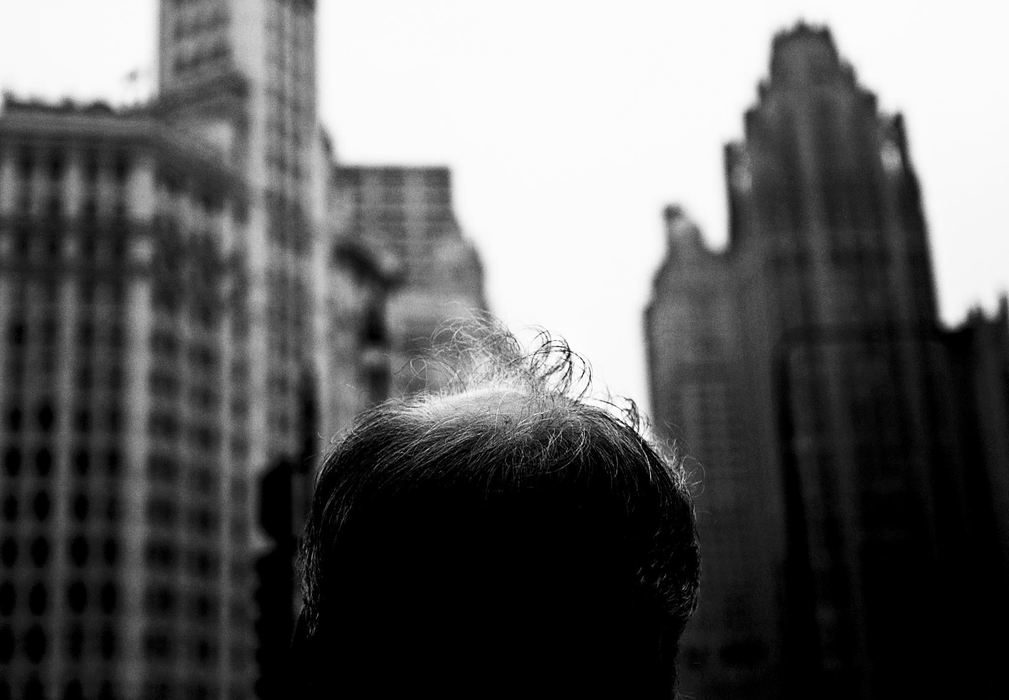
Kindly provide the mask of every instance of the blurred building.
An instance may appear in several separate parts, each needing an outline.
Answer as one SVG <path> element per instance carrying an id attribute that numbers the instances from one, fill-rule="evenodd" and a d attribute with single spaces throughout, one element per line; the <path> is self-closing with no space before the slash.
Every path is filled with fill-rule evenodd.
<path id="1" fill-rule="evenodd" d="M 356 166 L 340 165 L 335 168 L 335 184 L 345 217 L 338 235 L 346 242 L 365 242 L 380 254 L 399 261 L 399 282 L 385 300 L 388 338 L 392 362 L 392 394 L 397 395 L 439 384 L 438 369 L 410 361 L 429 350 L 436 332 L 446 320 L 472 318 L 485 310 L 482 266 L 473 245 L 464 238 L 453 211 L 450 172 L 443 167 Z"/>
<path id="2" fill-rule="evenodd" d="M 702 599 L 682 642 L 679 666 L 683 692 L 701 697 L 773 697 L 761 689 L 774 686 L 772 678 L 780 662 L 776 633 L 776 581 L 779 574 L 768 548 L 773 533 L 752 527 L 765 519 L 773 523 L 780 512 L 779 497 L 767 473 L 754 458 L 755 436 L 740 426 L 750 425 L 750 394 L 742 389 L 747 384 L 747 344 L 739 321 L 736 268 L 729 257 L 708 250 L 699 231 L 678 206 L 665 209 L 667 253 L 654 282 L 653 299 L 646 316 L 652 416 L 659 433 L 677 442 L 692 482 L 701 486 L 696 509 L 702 549 Z"/>
<path id="3" fill-rule="evenodd" d="M 315 3 L 309 0 L 165 0 L 160 3 L 158 98 L 141 108 L 117 111 L 103 106 L 45 105 L 6 100 L 0 119 L 0 494 L 0 698 L 276 698 L 282 686 L 275 652 L 298 610 L 292 558 L 318 460 L 332 434 L 349 426 L 355 414 L 394 392 L 393 370 L 417 347 L 408 343 L 462 308 L 483 307 L 479 262 L 452 217 L 447 169 L 387 168 L 393 192 L 377 195 L 399 212 L 399 228 L 378 226 L 357 205 L 374 206 L 369 169 L 360 169 L 363 189 L 346 188 L 316 114 Z M 273 600 L 281 590 L 290 604 Z"/>
<path id="4" fill-rule="evenodd" d="M 250 624 L 249 471 L 251 464 L 248 244 L 244 234 L 249 194 L 240 173 L 177 132 L 148 117 L 116 114 L 107 109 L 48 108 L 8 102 L 0 121 L 0 315 L 2 498 L 0 608 L 0 697 L 29 699 L 170 697 L 214 697 L 247 689 L 253 672 L 249 639 L 235 632 Z"/>
<path id="5" fill-rule="evenodd" d="M 758 103 L 745 114 L 745 139 L 725 149 L 731 226 L 727 251 L 712 253 L 680 210 L 667 211 L 668 249 L 645 317 L 655 424 L 695 459 L 703 490 L 698 500 L 698 526 L 704 555 L 701 603 L 682 646 L 682 692 L 700 697 L 882 697 L 953 694 L 995 698 L 993 660 L 1007 648 L 1003 631 L 995 652 L 980 640 L 1009 619 L 995 592 L 1007 583 L 1003 491 L 1009 466 L 1005 452 L 1007 383 L 1005 323 L 976 320 L 961 332 L 958 353 L 937 317 L 932 269 L 920 194 L 900 116 L 880 115 L 874 96 L 859 85 L 850 66 L 840 59 L 828 30 L 801 25 L 774 38 L 769 78 L 760 85 Z M 987 416 L 978 426 L 965 416 Z"/>

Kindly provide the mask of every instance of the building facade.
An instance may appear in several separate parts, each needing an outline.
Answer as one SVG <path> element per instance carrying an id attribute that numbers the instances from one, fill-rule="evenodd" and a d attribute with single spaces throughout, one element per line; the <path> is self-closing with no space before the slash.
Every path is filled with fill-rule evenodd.
<path id="1" fill-rule="evenodd" d="M 396 204 L 376 218 L 360 214 L 358 204 L 373 212 L 373 187 L 346 188 L 316 114 L 315 3 L 308 0 L 162 0 L 159 29 L 159 94 L 151 104 L 131 110 L 5 101 L 0 117 L 0 495 L 0 699 L 270 698 L 283 674 L 275 631 L 290 628 L 298 607 L 292 557 L 316 465 L 332 434 L 349 427 L 354 415 L 395 392 L 392 371 L 416 348 L 405 340 L 425 334 L 458 308 L 484 307 L 478 259 L 453 218 L 447 169 L 388 168 L 391 190 L 378 198 Z M 255 604 L 272 590 L 292 593 L 289 614 L 261 615 Z M 396 246 L 376 222 L 392 216 L 404 237 Z"/>
<path id="2" fill-rule="evenodd" d="M 767 630 L 775 630 L 776 580 L 779 574 L 769 546 L 770 533 L 750 526 L 782 508 L 777 493 L 768 487 L 769 476 L 751 456 L 757 448 L 753 432 L 739 428 L 752 422 L 746 395 L 739 389 L 747 383 L 745 339 L 737 321 L 740 312 L 736 289 L 735 268 L 728 257 L 708 250 L 699 231 L 678 206 L 666 208 L 667 255 L 655 277 L 653 300 L 646 312 L 648 362 L 652 391 L 652 416 L 659 433 L 674 444 L 698 492 L 697 525 L 702 545 L 702 602 L 689 626 L 680 653 L 681 688 L 688 693 L 704 688 L 704 697 L 772 697 L 764 691 L 780 663 L 780 648 Z"/>
<path id="3" fill-rule="evenodd" d="M 424 388 L 435 388 L 441 381 L 434 366 L 415 361 L 430 349 L 436 332 L 447 321 L 474 317 L 485 311 L 482 265 L 473 245 L 463 237 L 453 209 L 450 170 L 442 167 L 363 166 L 338 165 L 333 175 L 342 210 L 338 239 L 349 242 L 367 242 L 379 256 L 388 256 L 397 268 L 398 282 L 386 299 L 386 320 L 392 372 L 392 394 L 399 395 Z"/>
<path id="4" fill-rule="evenodd" d="M 0 698 L 118 698 L 246 696 L 253 675 L 249 599 L 252 584 L 249 541 L 250 367 L 245 237 L 246 190 L 240 174 L 149 117 L 116 115 L 109 110 L 52 109 L 8 103 L 0 121 L 0 326 L 3 330 L 0 447 L 3 453 L 0 594 Z"/>
<path id="5" fill-rule="evenodd" d="M 303 427 L 298 425 L 299 379 L 311 364 L 323 321 L 319 302 L 325 281 L 325 238 L 321 235 L 325 184 L 323 140 L 316 115 L 315 0 L 163 0 L 160 4 L 159 41 L 159 98 L 152 108 L 159 118 L 210 143 L 241 173 L 248 188 L 246 235 L 249 250 L 251 315 L 252 321 L 254 459 L 263 464 L 298 452 Z"/>
<path id="6" fill-rule="evenodd" d="M 995 603 L 968 587 L 963 573 L 991 573 L 983 555 L 970 543 L 979 530 L 967 517 L 970 492 L 964 476 L 972 469 L 986 471 L 970 453 L 976 437 L 959 428 L 956 396 L 972 403 L 956 380 L 948 333 L 939 324 L 924 214 L 901 117 L 879 114 L 874 96 L 859 85 L 850 66 L 840 59 L 828 30 L 801 25 L 774 38 L 769 78 L 760 85 L 758 103 L 745 114 L 745 139 L 725 149 L 731 227 L 727 251 L 707 251 L 696 234 L 672 235 L 646 320 L 656 424 L 702 463 L 705 487 L 698 501 L 700 535 L 706 560 L 698 620 L 685 639 L 683 691 L 703 697 L 887 697 L 984 686 L 984 665 L 976 615 Z M 955 591 L 972 601 L 935 616 L 930 611 Z M 950 650 L 936 641 L 954 638 L 965 640 Z M 955 678 L 966 668 L 976 672 L 968 682 Z"/>

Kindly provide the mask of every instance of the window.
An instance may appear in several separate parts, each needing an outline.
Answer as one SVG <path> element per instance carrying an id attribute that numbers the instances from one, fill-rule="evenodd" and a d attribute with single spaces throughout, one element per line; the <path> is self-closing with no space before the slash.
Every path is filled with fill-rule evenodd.
<path id="1" fill-rule="evenodd" d="M 107 614 L 111 614 L 116 611 L 118 600 L 118 591 L 114 583 L 110 582 L 106 582 L 102 587 L 100 593 L 100 603 L 102 611 Z"/>
<path id="2" fill-rule="evenodd" d="M 113 495 L 109 497 L 106 506 L 106 513 L 105 511 L 106 519 L 111 523 L 115 523 L 119 521 L 121 513 L 120 503 L 117 497 Z"/>
<path id="3" fill-rule="evenodd" d="M 17 476 L 20 472 L 22 459 L 20 450 L 17 448 L 12 446 L 7 449 L 4 456 L 4 469 L 6 474 L 11 477 Z"/>
<path id="4" fill-rule="evenodd" d="M 61 216 L 63 207 L 60 197 L 55 195 L 50 197 L 46 208 L 46 215 L 52 219 L 57 219 Z M 51 252 L 52 248 L 50 248 Z"/>
<path id="5" fill-rule="evenodd" d="M 92 184 L 97 181 L 99 170 L 99 160 L 97 152 L 92 151 L 85 154 L 85 181 Z"/>
<path id="6" fill-rule="evenodd" d="M 50 500 L 48 494 L 43 491 L 39 491 L 36 495 L 33 501 L 33 510 L 39 522 L 44 522 L 48 519 L 50 512 Z"/>
<path id="7" fill-rule="evenodd" d="M 67 601 L 69 606 L 74 613 L 83 613 L 87 607 L 88 600 L 88 590 L 82 581 L 76 581 L 69 586 L 67 590 Z"/>
<path id="8" fill-rule="evenodd" d="M 166 569 L 170 569 L 174 567 L 177 559 L 176 550 L 170 543 L 164 542 L 152 542 L 147 545 L 145 553 L 145 557 L 146 563 L 156 568 Z"/>
<path id="9" fill-rule="evenodd" d="M 12 582 L 8 581 L 4 581 L 0 586 L 0 615 L 9 616 L 13 611 L 16 604 L 16 591 Z"/>
<path id="10" fill-rule="evenodd" d="M 106 660 L 112 660 L 115 656 L 117 648 L 117 638 L 114 631 L 111 626 L 107 625 L 103 627 L 100 637 L 100 647 L 102 658 Z M 107 698 L 111 696 L 111 688 L 107 683 L 103 685 L 103 690 L 99 697 Z"/>
<path id="11" fill-rule="evenodd" d="M 72 680 L 65 686 L 63 700 L 84 700 L 83 688 L 79 680 Z"/>
<path id="12" fill-rule="evenodd" d="M 29 596 L 29 608 L 33 615 L 39 616 L 45 613 L 47 606 L 47 589 L 42 583 L 36 583 L 31 589 Z"/>
<path id="13" fill-rule="evenodd" d="M 60 180 L 62 178 L 64 171 L 64 161 L 61 153 L 54 153 L 49 160 L 49 176 L 51 180 L 56 181 Z"/>
<path id="14" fill-rule="evenodd" d="M 147 518 L 150 523 L 169 527 L 174 526 L 177 518 L 177 510 L 174 503 L 165 499 L 153 498 L 147 502 Z"/>
<path id="15" fill-rule="evenodd" d="M 90 453 L 85 449 L 79 449 L 74 453 L 73 460 L 73 466 L 78 476 L 85 476 L 88 474 L 90 466 Z"/>
<path id="16" fill-rule="evenodd" d="M 121 425 L 121 414 L 119 410 L 115 408 L 110 408 L 106 414 L 106 428 L 108 431 L 113 433 L 119 430 Z M 110 472 L 112 468 L 110 463 Z"/>
<path id="17" fill-rule="evenodd" d="M 41 403 L 37 413 L 37 418 L 39 426 L 44 432 L 49 432 L 52 428 L 55 421 L 55 414 L 51 404 L 49 401 Z"/>
<path id="18" fill-rule="evenodd" d="M 46 635 L 41 626 L 35 625 L 29 629 L 25 639 L 25 651 L 29 659 L 33 663 L 40 663 L 46 654 L 48 644 Z M 33 691 L 26 688 L 26 697 L 42 697 L 41 683 L 36 679 L 32 679 L 39 686 L 37 691 Z M 28 686 L 33 685 L 30 680 Z"/>
<path id="19" fill-rule="evenodd" d="M 52 455 L 48 448 L 43 447 L 37 450 L 35 457 L 35 461 L 36 471 L 39 476 L 46 476 L 50 474 L 52 466 Z"/>
<path id="20" fill-rule="evenodd" d="M 83 655 L 84 639 L 84 632 L 82 626 L 78 623 L 74 623 L 69 626 L 66 636 L 67 648 L 67 652 L 72 661 L 79 661 Z"/>
<path id="21" fill-rule="evenodd" d="M 148 474 L 153 480 L 170 484 L 175 483 L 178 475 L 178 469 L 176 461 L 171 457 L 164 455 L 155 453 L 148 456 Z"/>
<path id="22" fill-rule="evenodd" d="M 176 602 L 174 593 L 168 587 L 156 587 L 148 589 L 145 594 L 145 610 L 149 613 L 171 613 L 175 610 Z"/>
<path id="23" fill-rule="evenodd" d="M 79 325 L 78 332 L 78 343 L 84 347 L 90 347 L 94 340 L 94 325 L 89 321 L 84 321 Z"/>
<path id="24" fill-rule="evenodd" d="M 87 519 L 90 507 L 90 503 L 87 495 L 81 493 L 76 495 L 73 501 L 72 512 L 77 521 L 83 521 Z"/>
<path id="25" fill-rule="evenodd" d="M 5 664 L 9 662 L 13 655 L 15 644 L 12 630 L 8 626 L 0 627 L 0 662 Z M 6 681 L 0 680 L 0 695 L 4 690 L 3 686 L 6 685 Z M 9 687 L 8 685 L 6 698 L 12 697 L 9 692 Z"/>
<path id="26" fill-rule="evenodd" d="M 121 183 L 125 182 L 129 174 L 130 164 L 125 154 L 119 154 L 116 159 L 114 167 L 115 177 Z"/>
<path id="27" fill-rule="evenodd" d="M 167 635 L 156 631 L 149 631 L 144 635 L 143 646 L 145 656 L 149 658 L 160 659 L 166 659 L 171 658 L 174 654 L 174 650 L 171 642 L 171 638 Z"/>
<path id="28" fill-rule="evenodd" d="M 9 410 L 7 417 L 7 424 L 11 432 L 16 432 L 20 430 L 22 422 L 22 414 L 20 408 L 14 407 Z"/>
<path id="29" fill-rule="evenodd" d="M 8 340 L 10 344 L 16 347 L 21 346 L 25 343 L 27 332 L 25 324 L 22 322 L 12 322 L 8 328 Z"/>
<path id="30" fill-rule="evenodd" d="M 72 539 L 69 551 L 71 560 L 76 567 L 84 567 L 87 563 L 90 551 L 87 540 L 82 536 L 77 536 Z"/>
<path id="31" fill-rule="evenodd" d="M 110 566 L 114 566 L 117 563 L 118 559 L 119 550 L 117 541 L 111 537 L 105 540 L 103 547 L 103 557 L 106 564 Z"/>
<path id="32" fill-rule="evenodd" d="M 24 687 L 24 700 L 45 700 L 44 689 L 41 681 L 38 676 L 33 675 L 27 682 Z M 32 658 L 31 652 L 28 658 Z M 44 644 L 44 634 L 42 640 Z M 43 647 L 42 653 L 45 652 Z"/>
<path id="33" fill-rule="evenodd" d="M 19 513 L 19 502 L 16 496 L 12 495 L 9 495 L 5 497 L 3 505 L 3 517 L 6 522 L 11 523 L 17 521 Z"/>
<path id="34" fill-rule="evenodd" d="M 34 158 L 31 149 L 27 148 L 23 148 L 21 152 L 19 164 L 21 177 L 26 180 L 31 178 L 34 167 Z"/>
<path id="35" fill-rule="evenodd" d="M 17 562 L 19 551 L 17 541 L 12 538 L 5 538 L 0 546 L 0 561 L 6 567 L 13 567 Z"/>
<path id="36" fill-rule="evenodd" d="M 48 563 L 50 552 L 49 542 L 43 537 L 39 536 L 34 539 L 31 545 L 30 550 L 31 558 L 36 567 L 40 568 L 44 566 Z"/>

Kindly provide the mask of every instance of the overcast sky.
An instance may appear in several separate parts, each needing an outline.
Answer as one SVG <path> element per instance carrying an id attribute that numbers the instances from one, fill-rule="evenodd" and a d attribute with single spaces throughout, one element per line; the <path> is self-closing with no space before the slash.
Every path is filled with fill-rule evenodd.
<path id="1" fill-rule="evenodd" d="M 953 324 L 976 302 L 993 309 L 998 293 L 1009 288 L 1009 151 L 1005 128 L 1009 106 L 1009 45 L 1000 1 L 849 1 L 845 2 L 608 0 L 319 0 L 319 111 L 343 161 L 361 163 L 447 164 L 454 170 L 456 208 L 463 227 L 483 254 L 492 309 L 514 326 L 541 325 L 565 337 L 592 362 L 602 385 L 647 405 L 641 323 L 653 273 L 664 253 L 660 210 L 668 201 L 683 203 L 716 247 L 727 237 L 721 146 L 741 136 L 743 111 L 754 102 L 757 82 L 766 75 L 771 38 L 800 18 L 830 26 L 841 53 L 854 65 L 862 84 L 878 94 L 883 109 L 905 113 L 913 158 L 923 185 L 943 319 Z M 125 74 L 140 68 L 153 85 L 156 17 L 155 0 L 0 0 L 0 87 L 25 95 L 129 100 L 145 89 L 125 83 Z"/>

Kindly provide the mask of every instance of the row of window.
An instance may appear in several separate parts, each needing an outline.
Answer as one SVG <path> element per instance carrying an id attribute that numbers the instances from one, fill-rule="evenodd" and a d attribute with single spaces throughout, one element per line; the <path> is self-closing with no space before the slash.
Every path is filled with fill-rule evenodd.
<path id="1" fill-rule="evenodd" d="M 155 628 L 145 632 L 142 644 L 144 654 L 147 658 L 168 661 L 177 658 L 177 640 L 174 635 L 164 630 Z M 218 659 L 219 647 L 215 640 L 200 637 L 192 640 L 188 640 L 187 647 L 189 660 L 205 664 L 214 662 Z"/>
<path id="2" fill-rule="evenodd" d="M 23 685 L 19 686 L 13 685 L 8 681 L 0 680 L 0 700 L 11 700 L 11 698 L 22 698 L 26 700 L 58 700 L 58 696 L 47 693 L 37 675 L 31 675 Z M 84 687 L 78 679 L 68 682 L 63 688 L 63 694 L 59 696 L 59 700 L 82 700 L 93 697 L 97 700 L 119 700 L 119 696 L 111 682 L 105 680 L 98 688 L 98 695 L 85 694 Z M 14 688 L 21 688 L 15 693 Z"/>
<path id="3" fill-rule="evenodd" d="M 214 453 L 219 448 L 221 437 L 219 429 L 207 425 L 205 421 L 194 422 L 184 425 L 177 415 L 159 410 L 151 413 L 148 422 L 148 434 L 154 440 L 173 442 L 183 437 L 183 432 L 190 446 L 205 453 Z"/>
<path id="4" fill-rule="evenodd" d="M 167 528 L 174 528 L 179 522 L 179 505 L 176 501 L 158 496 L 152 496 L 147 503 L 146 515 L 148 523 L 152 525 Z M 186 511 L 186 524 L 190 535 L 194 532 L 204 535 L 215 535 L 220 523 L 220 517 L 216 512 L 205 508 L 191 508 Z M 150 563 L 174 564 L 174 557 L 159 556 L 157 548 L 148 550 Z"/>
<path id="5" fill-rule="evenodd" d="M 186 37 L 211 31 L 227 24 L 229 20 L 229 13 L 227 7 L 217 3 L 195 2 L 186 7 L 181 3 L 176 3 L 180 10 L 173 27 L 173 35 L 177 41 Z"/>
<path id="6" fill-rule="evenodd" d="M 197 45 L 191 54 L 178 54 L 172 64 L 176 74 L 205 69 L 209 66 L 229 59 L 231 55 L 231 48 L 223 37 L 204 45 Z"/>
<path id="7" fill-rule="evenodd" d="M 43 149 L 30 146 L 23 146 L 16 156 L 17 168 L 22 180 L 30 180 L 36 173 L 46 176 L 50 181 L 58 182 L 66 175 L 69 160 L 67 151 L 52 149 Z M 94 150 L 86 150 L 82 157 L 84 183 L 94 184 L 98 180 L 99 174 L 103 169 L 108 169 L 119 183 L 123 183 L 128 176 L 130 168 L 130 158 L 125 152 L 105 153 Z"/>
<path id="8" fill-rule="evenodd" d="M 98 463 L 102 465 L 104 473 L 112 477 L 119 473 L 121 465 L 121 459 L 119 450 L 114 448 L 98 452 L 90 451 L 84 448 L 78 448 L 72 452 L 71 461 L 73 472 L 79 476 L 87 476 L 91 471 L 97 456 Z M 12 478 L 20 477 L 25 466 L 24 456 L 20 447 L 15 444 L 11 444 L 4 450 L 3 459 L 3 475 Z M 50 477 L 54 464 L 52 451 L 47 447 L 43 446 L 36 449 L 30 456 L 35 475 L 42 478 Z"/>
<path id="9" fill-rule="evenodd" d="M 64 594 L 66 609 L 75 614 L 83 614 L 90 611 L 100 612 L 105 615 L 114 615 L 119 608 L 120 600 L 118 586 L 113 582 L 107 581 L 99 585 L 90 586 L 82 580 L 75 580 L 65 587 Z M 26 601 L 28 612 L 37 617 L 46 614 L 52 604 L 50 588 L 41 582 L 33 582 L 27 589 Z M 5 581 L 0 586 L 0 609 L 6 610 L 5 619 L 9 619 L 18 608 L 18 591 L 11 581 Z"/>
<path id="10" fill-rule="evenodd" d="M 80 309 L 85 312 L 92 311 L 103 316 L 118 309 L 124 303 L 126 286 L 120 280 L 106 281 L 93 276 L 80 276 L 78 281 L 70 278 L 72 295 Z M 65 282 L 57 277 L 47 277 L 16 285 L 13 291 L 10 308 L 27 310 L 26 314 L 29 321 L 38 316 L 48 317 L 56 313 L 60 308 L 60 291 Z"/>
<path id="11" fill-rule="evenodd" d="M 57 696 L 47 693 L 43 684 L 38 675 L 32 674 L 25 683 L 18 685 L 4 679 L 0 679 L 0 700 L 11 700 L 15 698 L 26 700 L 57 700 Z M 75 679 L 68 682 L 63 686 L 62 693 L 58 696 L 59 700 L 85 700 L 85 696 L 97 700 L 119 700 L 119 696 L 113 684 L 109 681 L 103 681 L 98 687 L 98 695 L 85 694 L 84 687 L 80 681 Z"/>
<path id="12" fill-rule="evenodd" d="M 77 535 L 67 540 L 66 554 L 68 563 L 78 568 L 100 564 L 115 566 L 119 559 L 120 553 L 118 541 L 112 537 L 107 537 L 101 540 L 92 540 L 82 535 Z M 21 564 L 43 569 L 50 563 L 51 549 L 49 539 L 41 535 L 33 538 L 26 552 L 22 553 L 18 539 L 6 536 L 0 544 L 0 561 L 6 567 L 11 568 Z M 110 506 L 118 509 L 118 505 Z"/>
<path id="13" fill-rule="evenodd" d="M 27 218 L 42 218 L 31 222 L 36 227 L 40 225 L 51 230 L 72 213 L 61 193 L 55 192 L 46 193 L 34 192 L 24 189 L 18 197 L 15 212 L 21 216 L 15 220 L 22 224 L 28 223 Z M 117 191 L 113 197 L 100 197 L 95 193 L 88 193 L 76 214 L 77 222 L 84 229 L 92 229 L 99 218 L 109 217 L 113 220 L 108 222 L 114 229 L 123 229 L 126 225 L 129 212 L 129 208 L 124 198 L 126 193 Z M 91 237 L 93 230 L 86 230 L 87 237 Z"/>

